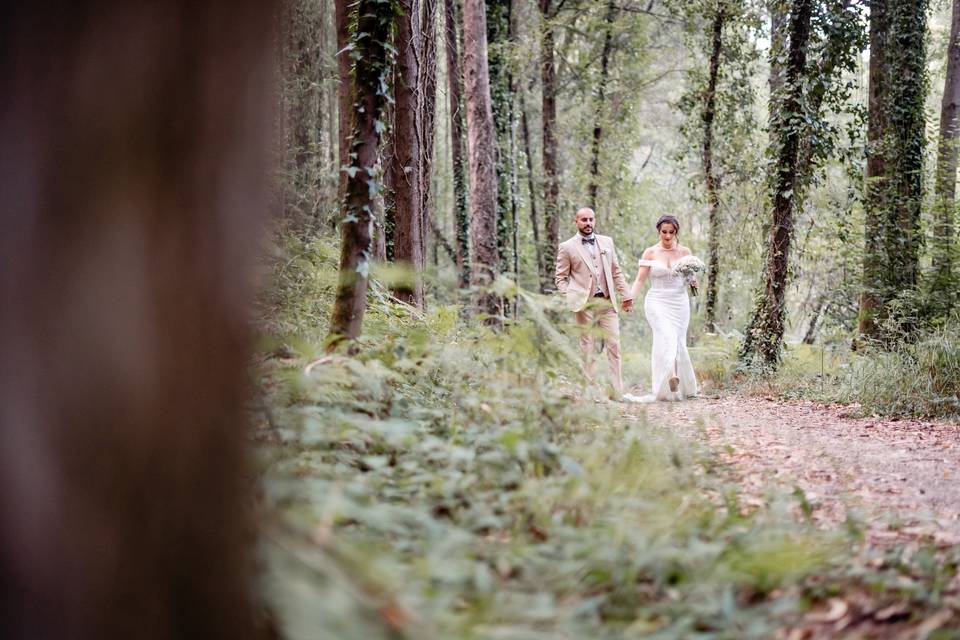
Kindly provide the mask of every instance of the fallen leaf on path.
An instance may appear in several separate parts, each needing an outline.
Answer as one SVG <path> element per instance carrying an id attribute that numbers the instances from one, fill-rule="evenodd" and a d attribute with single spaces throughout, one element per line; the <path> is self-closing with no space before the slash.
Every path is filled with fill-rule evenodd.
<path id="1" fill-rule="evenodd" d="M 838 621 L 844 617 L 849 612 L 849 605 L 843 600 L 839 598 L 832 598 L 827 602 L 828 608 L 826 611 L 815 612 L 808 615 L 807 619 L 814 622 L 823 623 L 830 623 Z"/>

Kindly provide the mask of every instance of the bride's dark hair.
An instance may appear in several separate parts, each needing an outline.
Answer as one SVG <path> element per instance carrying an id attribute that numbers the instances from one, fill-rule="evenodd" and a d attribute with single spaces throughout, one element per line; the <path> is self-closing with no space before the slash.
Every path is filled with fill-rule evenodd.
<path id="1" fill-rule="evenodd" d="M 675 233 L 679 234 L 680 228 L 679 222 L 675 216 L 669 215 L 663 215 L 657 220 L 656 225 L 656 229 L 659 231 L 662 224 L 667 223 L 671 223 L 674 227 Z"/>

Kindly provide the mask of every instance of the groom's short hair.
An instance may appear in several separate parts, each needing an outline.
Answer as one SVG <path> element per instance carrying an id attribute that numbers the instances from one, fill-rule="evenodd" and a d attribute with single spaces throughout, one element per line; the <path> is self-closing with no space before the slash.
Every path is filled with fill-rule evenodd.
<path id="1" fill-rule="evenodd" d="M 596 214 L 594 210 L 592 208 L 588 207 L 583 207 L 579 209 L 578 209 L 575 214 L 575 219 L 578 218 L 581 212 L 588 211 L 595 216 Z"/>

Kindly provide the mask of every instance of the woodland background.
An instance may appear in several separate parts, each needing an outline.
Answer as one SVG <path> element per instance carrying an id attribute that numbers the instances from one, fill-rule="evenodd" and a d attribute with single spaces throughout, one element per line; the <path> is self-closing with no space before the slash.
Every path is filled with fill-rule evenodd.
<path id="1" fill-rule="evenodd" d="M 710 265 L 693 308 L 689 342 L 705 396 L 756 395 L 781 404 L 800 399 L 864 416 L 955 418 L 960 410 L 960 328 L 956 323 L 955 197 L 960 12 L 948 2 L 770 1 L 387 1 L 331 2 L 288 2 L 282 22 L 279 213 L 261 308 L 259 445 L 268 518 L 277 518 L 265 542 L 265 599 L 290 638 L 334 628 L 338 637 L 847 637 L 957 637 L 956 546 L 927 534 L 903 538 L 904 520 L 850 509 L 843 524 L 826 525 L 799 484 L 752 499 L 711 449 L 660 412 L 655 419 L 615 405 L 585 403 L 569 319 L 551 292 L 555 245 L 573 233 L 572 214 L 583 205 L 597 210 L 599 232 L 613 236 L 630 278 L 642 250 L 655 242 L 654 220 L 666 212 L 681 218 L 681 240 Z M 649 335 L 641 313 L 624 318 L 625 380 L 641 390 L 648 374 Z M 877 526 L 896 541 L 878 544 Z"/>

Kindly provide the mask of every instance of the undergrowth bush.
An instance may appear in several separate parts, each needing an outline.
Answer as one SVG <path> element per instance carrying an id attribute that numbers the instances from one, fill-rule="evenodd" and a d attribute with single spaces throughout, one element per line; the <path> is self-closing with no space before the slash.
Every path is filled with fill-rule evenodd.
<path id="1" fill-rule="evenodd" d="M 856 359 L 843 386 L 842 400 L 860 403 L 865 411 L 886 414 L 955 418 L 960 416 L 960 325 L 955 321 L 930 331 L 911 342 L 904 341 L 891 350 L 873 350 Z"/>

